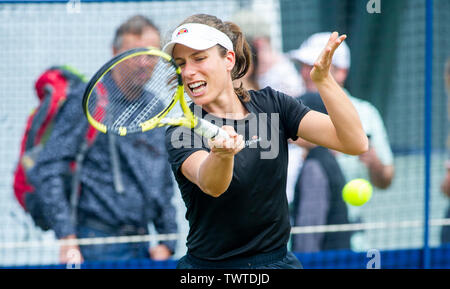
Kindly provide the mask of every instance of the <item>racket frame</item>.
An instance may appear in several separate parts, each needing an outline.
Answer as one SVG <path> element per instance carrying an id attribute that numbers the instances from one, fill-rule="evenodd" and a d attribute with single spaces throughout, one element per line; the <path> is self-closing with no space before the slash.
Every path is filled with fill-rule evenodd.
<path id="1" fill-rule="evenodd" d="M 181 75 L 181 68 L 175 62 L 171 56 L 164 52 L 154 47 L 144 47 L 129 50 L 114 57 L 99 69 L 96 74 L 92 77 L 87 86 L 83 98 L 83 109 L 89 123 L 97 130 L 104 133 L 108 133 L 108 127 L 104 124 L 98 121 L 89 113 L 88 104 L 91 95 L 100 80 L 117 65 L 126 60 L 136 56 L 145 55 L 159 56 L 174 66 L 177 76 L 177 87 L 171 101 L 162 111 L 152 118 L 145 121 L 139 124 L 143 132 L 147 131 L 156 127 L 169 126 L 184 126 L 192 129 L 196 132 L 208 138 L 212 138 L 219 136 L 225 139 L 229 138 L 228 134 L 222 129 L 202 119 L 197 118 L 190 109 L 184 97 L 184 88 Z M 179 102 L 184 116 L 174 118 L 166 118 L 166 116 L 175 105 Z M 117 128 L 117 134 L 123 136 L 127 134 L 127 128 L 122 126 Z"/>

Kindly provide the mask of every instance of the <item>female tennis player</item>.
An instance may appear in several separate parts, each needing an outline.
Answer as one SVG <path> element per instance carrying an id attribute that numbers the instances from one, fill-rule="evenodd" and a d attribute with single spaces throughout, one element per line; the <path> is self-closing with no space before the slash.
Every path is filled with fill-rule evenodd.
<path id="1" fill-rule="evenodd" d="M 223 22 L 214 16 L 199 14 L 188 17 L 173 33 L 171 41 L 164 46 L 163 50 L 172 56 L 181 69 L 181 73 L 186 92 L 193 102 L 190 107 L 197 115 L 219 124 L 227 124 L 221 127 L 228 132 L 230 139 L 217 138 L 205 141 L 185 127 L 169 127 L 166 134 L 166 145 L 168 149 L 170 162 L 187 208 L 186 216 L 190 226 L 187 242 L 187 254 L 178 262 L 178 268 L 302 268 L 301 262 L 287 249 L 290 227 L 286 187 L 288 159 L 288 139 L 300 137 L 319 145 L 353 155 L 361 154 L 368 149 L 368 142 L 357 113 L 346 95 L 332 77 L 329 71 L 333 52 L 346 37 L 333 33 L 316 62 L 310 76 L 317 86 L 330 116 L 311 110 L 293 98 L 267 87 L 257 91 L 246 91 L 242 86 L 234 88 L 233 81 L 242 77 L 247 71 L 251 61 L 250 49 L 240 28 L 231 22 Z"/>

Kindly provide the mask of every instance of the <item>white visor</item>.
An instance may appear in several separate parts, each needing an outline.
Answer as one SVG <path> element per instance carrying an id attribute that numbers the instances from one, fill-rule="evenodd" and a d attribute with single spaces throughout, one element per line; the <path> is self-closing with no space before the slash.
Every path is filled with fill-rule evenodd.
<path id="1" fill-rule="evenodd" d="M 202 24 L 194 23 L 190 23 L 179 26 L 172 34 L 171 41 L 163 47 L 163 51 L 168 54 L 172 56 L 173 49 L 176 44 L 181 44 L 196 50 L 203 50 L 208 49 L 218 44 L 230 51 L 233 51 L 233 43 L 227 35 L 220 31 L 210 26 Z"/>

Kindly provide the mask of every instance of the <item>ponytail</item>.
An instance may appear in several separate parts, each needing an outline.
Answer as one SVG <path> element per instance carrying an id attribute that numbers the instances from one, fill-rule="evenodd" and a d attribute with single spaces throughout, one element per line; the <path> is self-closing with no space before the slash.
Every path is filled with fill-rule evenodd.
<path id="1" fill-rule="evenodd" d="M 232 22 L 224 22 L 233 36 L 232 40 L 234 47 L 236 62 L 234 67 L 231 73 L 232 80 L 240 79 L 245 76 L 252 64 L 252 52 L 250 47 L 243 33 L 238 25 Z M 242 81 L 239 87 L 234 87 L 235 92 L 241 100 L 241 101 L 246 102 L 250 101 L 250 97 L 249 93 L 243 86 Z"/>

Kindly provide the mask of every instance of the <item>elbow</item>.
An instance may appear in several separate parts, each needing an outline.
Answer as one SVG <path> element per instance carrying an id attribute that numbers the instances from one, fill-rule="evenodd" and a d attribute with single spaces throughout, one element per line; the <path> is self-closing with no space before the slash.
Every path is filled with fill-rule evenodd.
<path id="1" fill-rule="evenodd" d="M 382 172 L 381 177 L 380 177 L 375 181 L 374 179 L 373 183 L 376 187 L 380 189 L 385 190 L 388 188 L 389 188 L 392 183 L 394 176 L 395 172 L 394 171 L 394 167 L 391 165 L 387 165 L 389 166 L 384 166 Z"/>
<path id="2" fill-rule="evenodd" d="M 365 153 L 369 150 L 369 143 L 367 137 L 365 137 L 365 141 L 358 147 L 358 155 Z"/>
<path id="3" fill-rule="evenodd" d="M 217 198 L 221 196 L 225 191 L 217 193 L 216 192 L 208 194 L 211 196 L 215 198 Z"/>
<path id="4" fill-rule="evenodd" d="M 386 180 L 386 181 L 378 183 L 379 184 L 374 184 L 376 187 L 382 190 L 386 190 L 391 184 L 391 180 Z"/>
<path id="5" fill-rule="evenodd" d="M 206 189 L 202 189 L 203 192 L 215 198 L 217 198 L 221 196 L 226 190 L 222 190 Z"/>
<path id="6" fill-rule="evenodd" d="M 215 178 L 203 177 L 199 174 L 197 178 L 197 185 L 200 189 L 200 190 L 206 194 L 215 198 L 219 198 L 222 194 L 226 192 L 231 182 L 231 177 L 227 178 L 218 178 L 220 179 Z"/>
<path id="7" fill-rule="evenodd" d="M 355 145 L 351 148 L 349 150 L 347 153 L 347 154 L 354 155 L 360 155 L 368 151 L 369 149 L 369 143 L 368 139 L 366 135 L 364 135 L 357 144 L 356 142 Z"/>
<path id="8" fill-rule="evenodd" d="M 227 189 L 228 188 L 222 189 L 218 188 L 214 186 L 200 185 L 199 184 L 199 188 L 206 194 L 215 198 L 217 198 L 221 196 Z"/>

